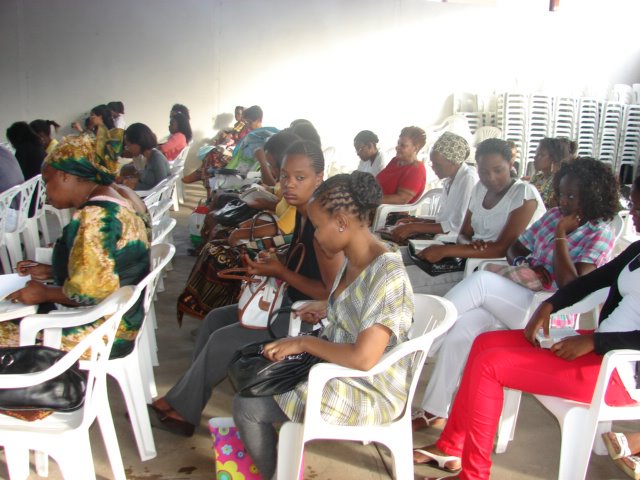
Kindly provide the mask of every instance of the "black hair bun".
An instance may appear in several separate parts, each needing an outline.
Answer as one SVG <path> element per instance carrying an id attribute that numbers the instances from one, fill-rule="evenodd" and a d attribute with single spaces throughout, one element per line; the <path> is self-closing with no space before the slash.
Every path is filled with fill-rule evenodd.
<path id="1" fill-rule="evenodd" d="M 350 174 L 349 183 L 349 188 L 355 202 L 365 208 L 374 208 L 380 204 L 383 196 L 381 187 L 371 173 L 355 170 Z"/>

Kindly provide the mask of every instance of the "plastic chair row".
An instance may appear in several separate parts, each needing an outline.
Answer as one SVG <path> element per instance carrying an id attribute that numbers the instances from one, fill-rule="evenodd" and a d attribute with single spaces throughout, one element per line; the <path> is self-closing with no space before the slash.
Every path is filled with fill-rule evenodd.
<path id="1" fill-rule="evenodd" d="M 371 229 L 374 233 L 385 226 L 389 214 L 394 213 L 403 213 L 415 215 L 428 218 L 435 218 L 441 207 L 440 200 L 443 190 L 442 188 L 435 188 L 425 192 L 418 201 L 412 204 L 401 205 L 389 204 L 382 204 L 377 207 Z"/>

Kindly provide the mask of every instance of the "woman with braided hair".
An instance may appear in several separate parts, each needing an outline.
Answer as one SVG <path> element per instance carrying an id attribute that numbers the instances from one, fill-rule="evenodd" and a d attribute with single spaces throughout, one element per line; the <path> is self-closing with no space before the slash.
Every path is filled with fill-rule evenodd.
<path id="1" fill-rule="evenodd" d="M 369 232 L 370 213 L 382 200 L 382 191 L 371 174 L 357 171 L 331 177 L 317 189 L 307 206 L 308 215 L 315 227 L 315 237 L 324 252 L 332 256 L 343 253 L 346 258 L 336 278 L 328 300 L 308 303 L 297 312 L 303 320 L 313 322 L 326 315 L 329 321 L 321 337 L 303 336 L 282 339 L 265 345 L 265 357 L 272 361 L 279 361 L 292 354 L 307 352 L 327 361 L 351 368 L 369 370 L 379 361 L 383 354 L 407 339 L 413 313 L 413 294 L 400 255 L 390 251 Z M 410 360 L 404 359 L 377 376 L 354 379 L 340 379 L 327 384 L 323 392 L 323 416 L 338 424 L 364 425 L 385 423 L 400 415 L 405 402 L 411 378 Z M 234 397 L 234 419 L 248 452 L 263 478 L 272 479 L 276 466 L 276 436 L 273 424 L 290 420 L 302 422 L 308 386 L 305 380 L 292 391 L 272 397 Z"/>

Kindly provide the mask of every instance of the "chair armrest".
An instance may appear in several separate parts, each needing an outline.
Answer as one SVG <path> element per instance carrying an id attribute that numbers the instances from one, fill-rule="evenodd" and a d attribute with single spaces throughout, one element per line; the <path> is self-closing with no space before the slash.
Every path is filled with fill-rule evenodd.
<path id="1" fill-rule="evenodd" d="M 62 329 L 86 324 L 96 320 L 87 316 L 95 307 L 78 307 L 73 309 L 62 311 L 54 311 L 47 314 L 40 314 L 30 315 L 23 318 L 20 323 L 20 345 L 34 345 L 36 342 L 36 336 L 39 331 L 44 330 L 43 337 L 43 345 L 59 349 L 61 342 Z"/>
<path id="2" fill-rule="evenodd" d="M 592 399 L 592 406 L 597 405 L 599 409 L 604 406 L 604 396 L 610 381 L 610 377 L 616 369 L 626 363 L 640 361 L 640 350 L 621 349 L 619 350 L 613 350 L 608 352 L 604 355 L 599 374 Z M 608 407 L 611 408 L 624 408 L 623 407 Z"/>
<path id="3" fill-rule="evenodd" d="M 496 259 L 498 260 L 490 259 L 482 259 L 482 260 L 477 267 L 477 270 L 486 270 L 487 265 L 491 264 L 495 264 L 508 265 L 508 261 L 505 259 Z"/>
<path id="4" fill-rule="evenodd" d="M 387 218 L 390 213 L 408 213 L 417 211 L 418 206 L 415 204 L 382 204 L 377 207 L 372 225 L 372 231 L 374 232 L 385 226 Z"/>

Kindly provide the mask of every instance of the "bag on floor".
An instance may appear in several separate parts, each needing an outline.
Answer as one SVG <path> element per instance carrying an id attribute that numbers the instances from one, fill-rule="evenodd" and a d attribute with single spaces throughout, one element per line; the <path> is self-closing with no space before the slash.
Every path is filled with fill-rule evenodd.
<path id="1" fill-rule="evenodd" d="M 209 210 L 204 204 L 203 206 L 200 201 L 197 206 L 190 215 L 189 220 L 189 233 L 191 242 L 194 247 L 199 247 L 202 243 L 203 239 L 201 235 L 201 230 L 205 219 L 208 212 L 209 214 Z"/>
<path id="2" fill-rule="evenodd" d="M 183 291 L 177 300 L 177 318 L 179 326 L 181 326 L 184 313 L 201 319 L 212 309 L 232 304 L 236 302 L 241 286 L 241 281 L 236 279 L 226 279 L 218 277 L 218 272 L 233 267 L 239 267 L 242 263 L 241 258 L 245 251 L 243 247 L 231 247 L 222 241 L 211 241 L 204 245 L 193 267 Z"/>
<path id="3" fill-rule="evenodd" d="M 238 431 L 233 422 L 233 418 L 213 418 L 209 420 L 209 428 L 213 441 L 213 447 L 215 466 L 215 478 L 218 480 L 261 480 L 262 478 L 252 460 L 247 453 Z"/>

